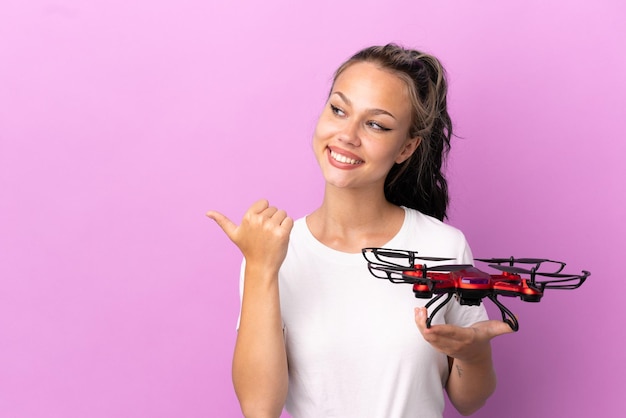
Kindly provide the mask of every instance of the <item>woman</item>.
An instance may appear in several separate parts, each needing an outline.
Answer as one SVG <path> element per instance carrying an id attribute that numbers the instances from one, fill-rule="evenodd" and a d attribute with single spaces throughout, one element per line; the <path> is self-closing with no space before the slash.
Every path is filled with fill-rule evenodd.
<path id="1" fill-rule="evenodd" d="M 488 321 L 483 307 L 462 306 L 453 300 L 437 315 L 433 326 L 427 329 L 425 301 L 415 298 L 407 288 L 372 279 L 360 252 L 363 247 L 389 247 L 415 250 L 425 255 L 455 258 L 460 264 L 473 261 L 463 233 L 443 223 L 448 201 L 446 181 L 440 170 L 453 133 L 446 105 L 446 83 L 443 68 L 433 56 L 391 45 L 367 48 L 356 54 L 337 70 L 328 100 L 314 131 L 313 149 L 326 183 L 322 206 L 296 222 L 263 199 L 252 205 L 238 226 L 214 210 L 208 213 L 244 254 L 243 293 L 240 322 L 233 363 L 233 382 L 245 417 L 278 417 L 284 405 L 294 417 L 441 417 L 444 405 L 443 388 L 458 411 L 467 415 L 479 409 L 495 389 L 495 376 L 491 362 L 490 339 L 511 330 L 503 321 Z"/>

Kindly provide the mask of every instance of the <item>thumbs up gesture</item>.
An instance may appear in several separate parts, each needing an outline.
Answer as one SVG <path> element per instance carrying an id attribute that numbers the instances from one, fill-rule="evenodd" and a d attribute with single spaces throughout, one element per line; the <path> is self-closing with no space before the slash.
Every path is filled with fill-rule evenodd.
<path id="1" fill-rule="evenodd" d="M 215 221 L 234 244 L 239 248 L 246 260 L 246 264 L 262 268 L 268 272 L 277 273 L 286 256 L 290 233 L 293 226 L 293 220 L 287 216 L 286 212 L 270 205 L 267 200 L 263 199 L 256 202 L 248 209 L 239 225 L 234 223 L 224 215 L 216 211 L 209 211 L 206 215 Z"/>

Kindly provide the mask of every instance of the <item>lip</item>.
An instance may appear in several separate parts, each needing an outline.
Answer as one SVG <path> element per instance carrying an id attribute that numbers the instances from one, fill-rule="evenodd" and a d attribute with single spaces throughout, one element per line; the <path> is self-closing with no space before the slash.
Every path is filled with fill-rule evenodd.
<path id="1" fill-rule="evenodd" d="M 329 162 L 333 167 L 345 170 L 350 170 L 355 169 L 361 166 L 363 164 L 357 164 L 343 163 L 336 160 L 331 156 L 331 151 L 342 155 L 346 157 L 354 160 L 363 161 L 360 157 L 350 152 L 343 150 L 339 148 L 328 146 L 326 151 L 327 157 Z"/>
<path id="2" fill-rule="evenodd" d="M 328 147 L 329 150 L 342 155 L 346 157 L 354 160 L 363 161 L 362 158 L 355 154 L 337 147 L 329 146 Z"/>

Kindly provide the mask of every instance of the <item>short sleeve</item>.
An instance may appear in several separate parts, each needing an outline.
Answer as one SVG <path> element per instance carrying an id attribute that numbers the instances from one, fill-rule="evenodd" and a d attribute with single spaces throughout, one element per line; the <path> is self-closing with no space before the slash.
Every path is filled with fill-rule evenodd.
<path id="1" fill-rule="evenodd" d="M 463 235 L 462 246 L 462 247 L 458 261 L 461 264 L 469 264 L 474 265 L 474 261 L 473 254 L 469 245 L 467 241 Z"/>

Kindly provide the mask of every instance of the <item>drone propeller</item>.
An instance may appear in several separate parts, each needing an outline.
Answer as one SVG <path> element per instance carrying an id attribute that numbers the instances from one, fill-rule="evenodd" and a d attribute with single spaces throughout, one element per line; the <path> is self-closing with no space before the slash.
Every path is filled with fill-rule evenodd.
<path id="1" fill-rule="evenodd" d="M 440 257 L 434 257 L 420 256 L 416 256 L 417 259 L 427 261 L 450 261 L 455 260 L 454 258 Z"/>
<path id="2" fill-rule="evenodd" d="M 534 268 L 529 270 L 516 266 L 506 266 L 494 264 L 490 264 L 489 267 L 505 272 L 509 273 L 518 274 L 529 274 L 533 276 L 538 275 L 538 276 L 558 278 L 575 278 L 580 276 L 578 275 L 561 273 L 557 272 L 544 272 L 538 271 Z"/>
<path id="3" fill-rule="evenodd" d="M 532 258 L 517 258 L 512 257 L 508 258 L 476 259 L 476 260 L 488 263 L 491 267 L 494 263 L 501 266 L 503 262 L 504 263 L 508 263 L 508 266 L 514 267 L 517 264 L 535 264 L 535 270 L 537 270 L 541 267 L 543 271 L 552 270 L 550 273 L 560 273 L 564 268 L 566 264 L 562 262 L 548 259 Z"/>
<path id="4" fill-rule="evenodd" d="M 482 262 L 491 263 L 506 263 L 504 262 L 512 263 L 535 264 L 539 264 L 545 262 L 556 262 L 548 259 L 530 258 L 518 258 L 510 257 L 508 258 L 499 258 L 481 259 L 477 258 L 475 259 Z"/>
<path id="5" fill-rule="evenodd" d="M 424 270 L 434 272 L 449 272 L 458 271 L 466 269 L 473 267 L 473 265 L 469 264 L 447 264 L 449 265 L 426 266 L 423 267 L 423 271 Z M 418 270 L 422 270 L 422 269 L 415 269 Z"/>
<path id="6" fill-rule="evenodd" d="M 537 271 L 531 270 L 530 270 L 515 266 L 505 266 L 497 264 L 489 264 L 488 266 L 497 270 L 508 273 L 517 274 L 535 274 L 536 272 Z"/>

